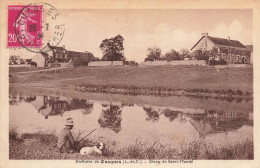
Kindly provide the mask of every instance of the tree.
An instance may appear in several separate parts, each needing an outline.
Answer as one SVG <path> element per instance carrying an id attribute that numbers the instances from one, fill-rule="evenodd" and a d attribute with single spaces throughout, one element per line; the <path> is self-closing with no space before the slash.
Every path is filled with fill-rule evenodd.
<path id="1" fill-rule="evenodd" d="M 197 60 L 206 60 L 204 61 L 208 62 L 210 54 L 210 52 L 208 51 L 200 51 L 199 53 L 198 51 Z"/>
<path id="2" fill-rule="evenodd" d="M 187 49 L 182 48 L 179 52 L 181 56 L 185 57 L 186 56 L 189 54 L 189 50 Z"/>
<path id="3" fill-rule="evenodd" d="M 154 61 L 162 59 L 161 58 L 161 49 L 157 47 L 151 47 L 147 49 L 148 53 L 148 54 L 144 61 Z"/>
<path id="4" fill-rule="evenodd" d="M 180 55 L 178 52 L 173 49 L 172 50 L 168 52 L 164 55 L 163 60 L 171 61 L 176 60 L 183 60 L 183 57 L 181 56 Z"/>
<path id="5" fill-rule="evenodd" d="M 124 51 L 123 43 L 124 39 L 121 35 L 116 35 L 118 36 L 112 37 L 113 38 L 103 40 L 101 44 L 100 45 L 100 49 L 102 50 L 103 54 L 102 60 L 109 61 L 124 61 L 125 59 L 123 51 Z"/>
<path id="6" fill-rule="evenodd" d="M 20 58 L 20 56 L 12 55 L 9 59 L 11 63 L 12 61 L 12 64 L 17 64 L 17 62 Z"/>

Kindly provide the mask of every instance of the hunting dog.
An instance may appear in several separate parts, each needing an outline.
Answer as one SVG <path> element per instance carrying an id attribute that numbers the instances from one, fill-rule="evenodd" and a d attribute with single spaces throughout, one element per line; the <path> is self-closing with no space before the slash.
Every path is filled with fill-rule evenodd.
<path id="1" fill-rule="evenodd" d="M 96 146 L 90 147 L 84 147 L 80 150 L 80 154 L 86 156 L 92 156 L 90 155 L 98 156 L 102 156 L 103 151 L 105 147 L 106 146 L 102 143 L 98 143 Z"/>

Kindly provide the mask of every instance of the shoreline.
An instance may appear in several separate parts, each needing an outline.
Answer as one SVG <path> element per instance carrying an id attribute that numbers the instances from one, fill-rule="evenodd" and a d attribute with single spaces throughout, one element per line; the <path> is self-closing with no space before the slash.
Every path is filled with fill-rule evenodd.
<path id="1" fill-rule="evenodd" d="M 9 88 L 16 88 L 20 87 L 27 88 L 32 88 L 51 89 L 71 91 L 73 92 L 75 91 L 79 93 L 79 94 L 84 93 L 96 93 L 117 95 L 121 95 L 138 96 L 138 95 L 145 96 L 169 97 L 182 97 L 180 96 L 202 99 L 213 99 L 230 102 L 235 101 L 240 102 L 243 100 L 250 101 L 248 100 L 253 100 L 253 93 L 248 92 L 244 92 L 240 90 L 234 90 L 230 89 L 226 90 L 220 90 L 198 89 L 177 89 L 158 87 L 144 87 L 126 86 L 104 85 L 86 85 L 64 86 L 53 86 L 31 85 L 25 85 L 9 84 Z"/>

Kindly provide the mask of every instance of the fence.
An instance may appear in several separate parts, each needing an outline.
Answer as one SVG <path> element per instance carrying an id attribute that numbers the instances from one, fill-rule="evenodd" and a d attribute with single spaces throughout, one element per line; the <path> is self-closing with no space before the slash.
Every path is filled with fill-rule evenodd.
<path id="1" fill-rule="evenodd" d="M 123 65 L 123 61 L 91 61 L 93 62 L 89 62 L 88 65 L 89 66 L 91 67 L 96 66 L 122 66 Z"/>
<path id="2" fill-rule="evenodd" d="M 161 65 L 174 65 L 172 66 L 177 65 L 200 65 L 204 66 L 206 65 L 206 61 L 202 60 L 178 60 L 174 61 L 147 61 L 142 63 L 142 65 L 152 66 Z"/>

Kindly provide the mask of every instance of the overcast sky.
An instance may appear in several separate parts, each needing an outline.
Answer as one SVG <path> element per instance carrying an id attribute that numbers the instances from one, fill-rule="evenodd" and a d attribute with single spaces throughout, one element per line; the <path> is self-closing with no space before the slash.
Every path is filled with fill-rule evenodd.
<path id="1" fill-rule="evenodd" d="M 63 20 L 65 24 L 65 32 L 64 37 L 59 46 L 65 45 L 66 49 L 77 51 L 87 51 L 92 52 L 95 56 L 100 58 L 102 57 L 102 53 L 99 47 L 100 43 L 106 38 L 110 38 L 119 34 L 124 37 L 125 56 L 127 60 L 134 60 L 139 62 L 143 61 L 146 56 L 148 47 L 156 46 L 162 48 L 162 55 L 172 49 L 179 50 L 182 48 L 190 49 L 200 38 L 202 33 L 208 32 L 210 36 L 226 38 L 229 36 L 233 39 L 241 42 L 246 45 L 253 43 L 252 34 L 252 10 L 247 10 L 243 9 L 237 10 L 222 9 L 218 10 L 191 10 L 187 9 L 183 10 L 171 9 L 173 10 L 72 10 L 62 10 Z"/>

